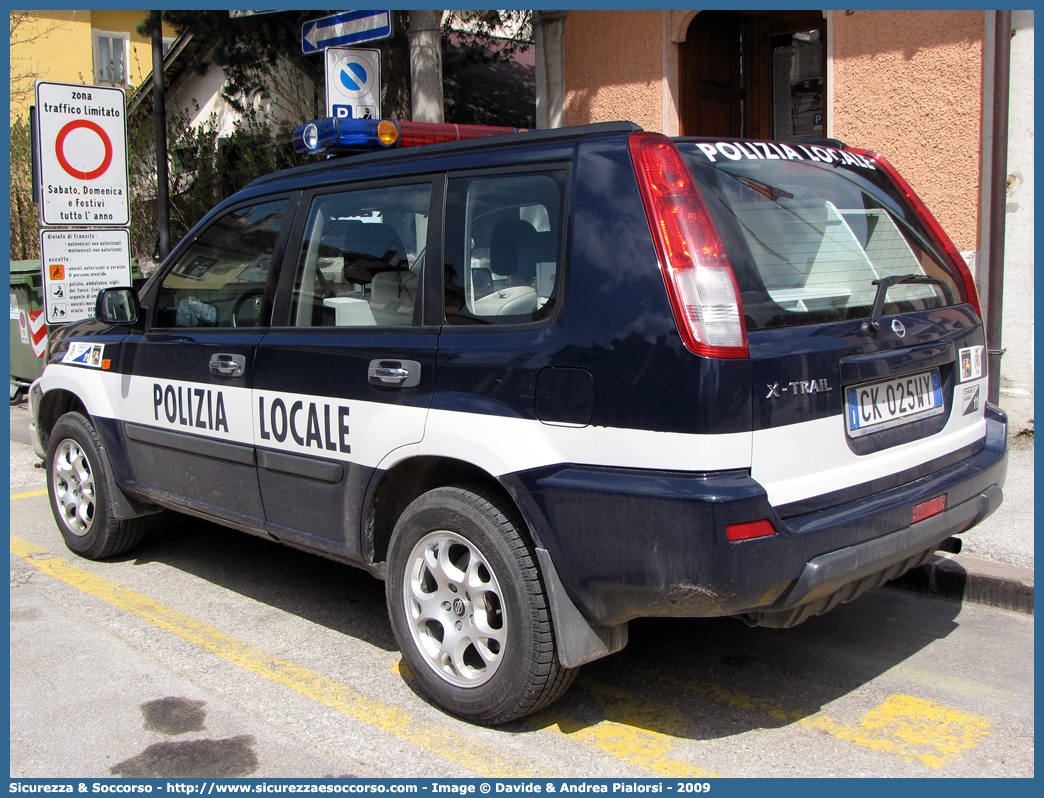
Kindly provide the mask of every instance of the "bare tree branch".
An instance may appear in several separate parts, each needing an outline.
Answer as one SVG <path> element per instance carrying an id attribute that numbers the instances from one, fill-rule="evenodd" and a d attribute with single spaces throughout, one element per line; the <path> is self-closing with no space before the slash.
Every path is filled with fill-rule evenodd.
<path id="1" fill-rule="evenodd" d="M 39 65 L 31 57 L 15 55 L 16 47 L 32 44 L 47 37 L 54 31 L 68 29 L 65 21 L 51 20 L 41 26 L 41 18 L 37 12 L 21 10 L 12 10 L 10 14 L 11 88 L 11 106 L 20 106 L 33 96 L 34 88 L 33 81 L 40 77 Z"/>

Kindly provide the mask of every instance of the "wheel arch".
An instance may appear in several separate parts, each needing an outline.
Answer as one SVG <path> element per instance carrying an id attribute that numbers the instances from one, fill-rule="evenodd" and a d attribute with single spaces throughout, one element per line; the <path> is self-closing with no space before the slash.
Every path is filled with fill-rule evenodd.
<path id="1" fill-rule="evenodd" d="M 435 488 L 464 483 L 477 484 L 500 494 L 510 501 L 521 517 L 526 518 L 517 502 L 497 479 L 481 468 L 458 459 L 436 456 L 417 456 L 398 462 L 371 482 L 365 506 L 369 507 L 369 515 L 364 524 L 362 545 L 364 557 L 374 563 L 383 563 L 387 557 L 388 547 L 395 524 L 407 506 L 420 496 Z M 527 531 L 533 544 L 532 525 L 527 522 Z"/>
<path id="2" fill-rule="evenodd" d="M 59 416 L 48 433 L 50 438 L 46 461 L 48 493 L 53 515 L 67 547 L 78 555 L 91 559 L 102 559 L 132 550 L 141 540 L 144 529 L 139 517 L 147 513 L 136 512 L 132 502 L 120 491 L 113 478 L 108 456 L 90 416 L 75 407 Z M 57 466 L 60 457 L 65 466 Z"/>
<path id="3" fill-rule="evenodd" d="M 36 434 L 46 461 L 51 434 L 58 420 L 67 413 L 74 412 L 79 413 L 97 430 L 97 419 L 92 416 L 83 400 L 75 392 L 62 388 L 57 388 L 46 392 L 41 396 L 36 418 Z M 113 517 L 118 520 L 130 519 L 160 511 L 162 508 L 142 500 L 125 492 L 118 483 L 112 455 L 103 437 L 99 443 L 100 455 L 105 461 L 106 486 L 112 498 L 112 506 Z M 120 443 L 112 444 L 118 449 Z M 119 456 L 123 455 L 119 452 L 114 452 Z"/>
<path id="4" fill-rule="evenodd" d="M 92 420 L 85 404 L 77 394 L 65 389 L 56 389 L 44 393 L 41 398 L 36 420 L 38 438 L 44 452 L 47 451 L 50 435 L 59 418 L 69 412 L 80 412 L 87 420 Z"/>
<path id="5" fill-rule="evenodd" d="M 98 369 L 84 368 L 51 362 L 45 369 L 41 378 L 34 383 L 32 390 L 40 392 L 36 414 L 37 436 L 45 452 L 53 425 L 65 412 L 78 411 L 97 426 L 99 418 L 118 419 L 117 402 L 121 375 Z"/>
<path id="6" fill-rule="evenodd" d="M 607 627 L 589 622 L 569 597 L 550 555 L 539 538 L 532 519 L 527 515 L 525 503 L 499 480 L 481 468 L 461 460 L 435 456 L 418 456 L 401 461 L 383 473 L 380 479 L 370 486 L 366 504 L 370 509 L 363 531 L 363 555 L 374 564 L 385 564 L 393 529 L 402 512 L 417 498 L 435 488 L 464 483 L 481 486 L 502 496 L 515 510 L 534 549 L 552 613 L 552 629 L 557 642 L 560 661 L 566 668 L 573 668 L 621 650 L 628 641 L 628 623 Z M 384 568 L 374 569 L 383 574 Z"/>

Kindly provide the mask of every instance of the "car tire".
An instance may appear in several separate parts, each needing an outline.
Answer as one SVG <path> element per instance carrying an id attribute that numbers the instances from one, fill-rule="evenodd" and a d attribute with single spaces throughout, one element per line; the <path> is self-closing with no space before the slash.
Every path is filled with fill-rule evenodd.
<path id="1" fill-rule="evenodd" d="M 481 487 L 464 485 L 438 488 L 419 497 L 408 506 L 396 524 L 390 543 L 386 587 L 390 619 L 404 658 L 420 690 L 434 703 L 458 717 L 487 726 L 505 723 L 535 712 L 559 698 L 573 682 L 577 669 L 565 669 L 558 661 L 548 602 L 533 549 L 514 508 L 497 494 Z"/>
<path id="2" fill-rule="evenodd" d="M 52 511 L 67 547 L 76 554 L 89 559 L 101 559 L 126 552 L 138 545 L 144 533 L 145 519 L 140 517 L 120 520 L 114 518 L 112 499 L 109 490 L 109 465 L 94 428 L 90 421 L 79 413 L 71 412 L 60 417 L 50 434 L 45 462 L 48 493 Z"/>

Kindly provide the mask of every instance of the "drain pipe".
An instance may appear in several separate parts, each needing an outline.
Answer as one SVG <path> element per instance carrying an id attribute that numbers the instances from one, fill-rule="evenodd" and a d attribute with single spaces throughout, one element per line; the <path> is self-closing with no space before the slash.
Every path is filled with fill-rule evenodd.
<path id="1" fill-rule="evenodd" d="M 988 400 L 995 405 L 999 403 L 1001 359 L 1005 351 L 1002 347 L 1002 325 L 1004 269 L 1005 231 L 1007 196 L 1007 168 L 1011 14 L 1009 10 L 997 10 L 995 14 L 994 37 L 994 68 L 991 171 L 988 259 L 989 264 L 986 319 L 986 332 L 988 363 Z"/>

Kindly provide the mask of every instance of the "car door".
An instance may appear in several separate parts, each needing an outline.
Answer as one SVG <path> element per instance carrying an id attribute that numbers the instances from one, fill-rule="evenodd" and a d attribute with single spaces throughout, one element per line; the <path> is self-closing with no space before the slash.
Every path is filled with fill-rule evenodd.
<path id="1" fill-rule="evenodd" d="M 141 298 L 149 319 L 145 333 L 127 339 L 127 370 L 121 393 L 121 417 L 136 489 L 161 501 L 244 528 L 262 529 L 265 517 L 258 486 L 250 408 L 255 348 L 262 337 L 288 229 L 294 198 L 285 196 L 244 203 L 221 215 L 171 255 L 162 274 Z"/>
<path id="2" fill-rule="evenodd" d="M 252 394 L 260 487 L 270 534 L 355 560 L 359 553 L 364 494 L 371 478 L 389 452 L 421 440 L 433 389 L 437 327 L 422 325 L 426 253 L 440 251 L 438 225 L 428 225 L 433 198 L 441 196 L 430 179 L 420 181 L 318 190 L 304 196 L 296 223 L 287 268 L 280 285 L 274 318 L 279 320 L 258 345 Z"/>

